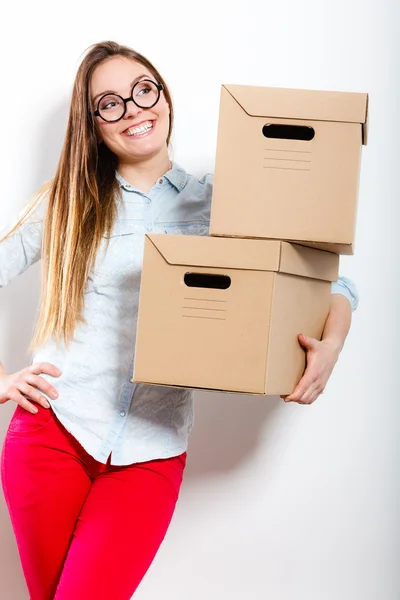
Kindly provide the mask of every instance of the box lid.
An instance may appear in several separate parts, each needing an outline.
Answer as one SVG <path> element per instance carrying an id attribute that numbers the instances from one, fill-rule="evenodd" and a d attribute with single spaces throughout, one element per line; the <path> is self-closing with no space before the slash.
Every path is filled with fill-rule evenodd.
<path id="1" fill-rule="evenodd" d="M 325 91 L 238 85 L 232 84 L 226 84 L 221 87 L 230 94 L 248 115 L 253 116 L 319 121 L 328 121 L 354 123 L 360 123 L 363 127 L 363 145 L 367 144 L 368 94 L 364 93 Z"/>
<path id="2" fill-rule="evenodd" d="M 339 256 L 333 253 L 314 249 L 277 240 L 261 240 L 199 236 L 162 234 L 145 234 L 147 238 L 169 264 L 192 267 L 237 269 L 280 272 L 329 281 L 336 281 L 338 276 Z"/>

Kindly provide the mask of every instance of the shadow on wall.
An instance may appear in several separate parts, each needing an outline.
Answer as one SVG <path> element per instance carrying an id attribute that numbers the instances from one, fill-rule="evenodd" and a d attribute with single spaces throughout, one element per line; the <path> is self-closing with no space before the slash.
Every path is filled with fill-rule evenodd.
<path id="1" fill-rule="evenodd" d="M 220 473 L 226 473 L 237 468 L 255 453 L 260 442 L 260 437 L 265 434 L 265 425 L 271 425 L 275 418 L 280 413 L 279 407 L 282 403 L 281 399 L 277 397 L 201 392 L 197 392 L 195 398 L 195 423 L 190 439 L 188 454 L 188 465 L 185 475 L 185 482 L 196 479 Z"/>
<path id="2" fill-rule="evenodd" d="M 2 326 L 2 337 L 1 344 L 4 354 L 0 358 L 9 372 L 17 371 L 29 365 L 31 360 L 27 351 L 33 330 L 40 293 L 40 263 L 35 265 L 0 292 L 0 310 Z M 67 119 L 68 103 L 63 103 L 49 115 L 42 127 L 43 137 L 38 140 L 37 153 L 33 158 L 29 167 L 31 177 L 30 186 L 33 194 L 46 181 L 53 177 L 61 151 Z M 28 594 L 19 561 L 17 549 L 3 495 L 0 493 L 0 600 L 27 600 Z M 1 407 L 0 418 L 0 438 L 2 442 L 15 405 L 9 403 Z M 25 204 L 29 204 L 30 198 L 27 198 Z"/>

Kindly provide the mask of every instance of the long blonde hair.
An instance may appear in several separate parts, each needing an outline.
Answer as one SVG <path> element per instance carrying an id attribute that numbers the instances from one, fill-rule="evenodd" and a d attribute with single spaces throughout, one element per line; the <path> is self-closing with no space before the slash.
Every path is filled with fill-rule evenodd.
<path id="1" fill-rule="evenodd" d="M 33 211 L 39 201 L 46 194 L 48 205 L 43 225 L 42 252 L 42 280 L 41 301 L 35 330 L 29 349 L 34 350 L 51 337 L 68 345 L 73 336 L 76 324 L 85 322 L 83 315 L 85 287 L 90 270 L 93 266 L 103 235 L 110 232 L 117 214 L 117 198 L 119 187 L 116 180 L 117 156 L 98 140 L 89 89 L 92 72 L 101 62 L 113 56 L 121 56 L 135 60 L 145 66 L 164 87 L 164 94 L 170 108 L 170 119 L 167 146 L 170 140 L 173 124 L 173 108 L 171 96 L 167 86 L 160 74 L 146 58 L 128 47 L 110 41 L 96 44 L 89 48 L 78 69 L 73 88 L 66 134 L 58 166 L 54 179 L 41 189 L 22 217 L 4 239 L 13 233 Z"/>

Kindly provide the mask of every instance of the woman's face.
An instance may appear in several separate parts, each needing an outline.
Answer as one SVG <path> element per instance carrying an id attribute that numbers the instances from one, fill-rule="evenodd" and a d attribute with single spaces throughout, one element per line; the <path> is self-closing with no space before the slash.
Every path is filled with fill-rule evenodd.
<path id="1" fill-rule="evenodd" d="M 162 91 L 158 102 L 151 108 L 140 108 L 130 101 L 126 104 L 126 113 L 120 121 L 108 123 L 99 117 L 95 117 L 100 138 L 113 153 L 123 162 L 135 162 L 145 158 L 149 158 L 167 150 L 166 142 L 169 129 L 169 120 L 170 108 Z M 148 69 L 133 59 L 117 56 L 105 60 L 97 66 L 92 75 L 90 85 L 90 93 L 94 110 L 96 110 L 99 99 L 104 95 L 110 93 L 119 94 L 123 99 L 130 97 L 133 85 L 142 79 L 156 80 Z"/>

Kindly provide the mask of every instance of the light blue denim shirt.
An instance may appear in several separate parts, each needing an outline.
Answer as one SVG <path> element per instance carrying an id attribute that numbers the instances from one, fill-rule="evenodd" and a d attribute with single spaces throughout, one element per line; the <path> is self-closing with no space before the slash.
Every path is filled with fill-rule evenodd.
<path id="1" fill-rule="evenodd" d="M 143 193 L 129 184 L 117 175 L 121 190 L 117 220 L 110 236 L 108 249 L 104 238 L 86 286 L 84 309 L 85 324 L 78 324 L 69 349 L 51 339 L 34 352 L 32 362 L 50 362 L 63 372 L 59 378 L 42 374 L 60 392 L 57 401 L 47 397 L 56 415 L 64 426 L 96 460 L 106 463 L 110 453 L 112 465 L 122 465 L 178 455 L 187 449 L 188 436 L 193 424 L 193 394 L 191 390 L 131 383 L 136 332 L 137 314 L 145 232 L 208 235 L 213 177 L 209 174 L 200 180 L 188 174 L 174 162 L 172 169 L 157 181 L 148 194 Z M 44 210 L 42 206 L 9 238 L 0 245 L 0 288 L 41 258 L 42 223 Z M 350 280 L 342 277 L 332 285 L 332 292 L 347 296 L 354 311 L 358 302 L 357 290 Z"/>

